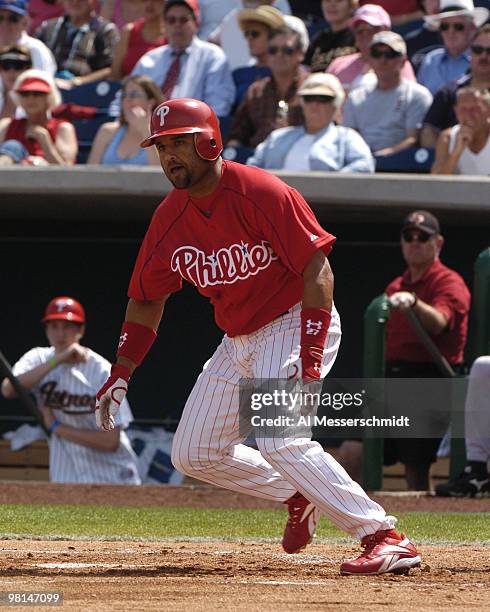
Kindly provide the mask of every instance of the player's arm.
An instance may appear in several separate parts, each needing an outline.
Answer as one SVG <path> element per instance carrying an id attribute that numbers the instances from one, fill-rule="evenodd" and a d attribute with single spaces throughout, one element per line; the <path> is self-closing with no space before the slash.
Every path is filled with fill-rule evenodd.
<path id="1" fill-rule="evenodd" d="M 40 409 L 42 413 L 45 425 L 54 435 L 85 447 L 109 453 L 117 451 L 120 441 L 120 427 L 116 427 L 109 432 L 97 431 L 85 429 L 79 429 L 65 424 L 59 423 L 53 413 L 52 409 L 43 405 Z"/>
<path id="2" fill-rule="evenodd" d="M 392 294 L 389 298 L 390 305 L 402 311 L 412 309 L 422 325 L 427 332 L 432 335 L 437 335 L 446 330 L 449 322 L 449 318 L 447 314 L 441 310 L 425 302 L 419 298 L 413 293 L 406 291 L 399 291 Z"/>
<path id="3" fill-rule="evenodd" d="M 115 362 L 112 366 L 109 378 L 96 395 L 96 407 L 95 411 L 97 425 L 107 431 L 113 430 L 115 425 L 114 416 L 117 411 L 127 392 L 128 382 L 136 367 L 140 365 L 154 342 L 168 295 L 156 300 L 142 300 L 130 299 L 127 306 L 125 319 L 122 328 Z"/>
<path id="4" fill-rule="evenodd" d="M 303 277 L 304 285 L 302 301 L 301 322 L 301 351 L 302 377 L 304 381 L 319 379 L 321 375 L 321 363 L 331 318 L 331 313 L 333 302 L 333 292 L 334 278 L 329 262 L 323 251 L 319 249 L 312 256 L 303 270 Z"/>
<path id="5" fill-rule="evenodd" d="M 87 349 L 76 342 L 48 359 L 48 360 L 37 365 L 28 371 L 18 375 L 17 378 L 21 385 L 29 390 L 36 386 L 47 374 L 61 364 L 66 363 L 76 364 L 86 361 L 88 357 Z M 11 399 L 17 397 L 17 393 L 7 377 L 2 381 L 1 388 L 2 395 L 7 399 Z"/>

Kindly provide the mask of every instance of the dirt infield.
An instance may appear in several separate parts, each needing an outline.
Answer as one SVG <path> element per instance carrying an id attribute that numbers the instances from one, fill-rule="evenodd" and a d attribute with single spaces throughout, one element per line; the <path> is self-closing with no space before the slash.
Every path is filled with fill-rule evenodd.
<path id="1" fill-rule="evenodd" d="M 63 591 L 64 605 L 71 610 L 162 610 L 194 612 L 222 610 L 272 611 L 305 610 L 311 611 L 333 609 L 338 610 L 445 610 L 451 608 L 488 611 L 490 603 L 490 577 L 488 563 L 488 547 L 456 546 L 445 548 L 430 546 L 420 546 L 424 561 L 422 569 L 412 570 L 408 576 L 342 577 L 337 573 L 340 561 L 357 553 L 356 547 L 337 545 L 311 545 L 306 553 L 291 556 L 281 552 L 278 546 L 269 544 L 191 543 L 64 542 L 0 540 L 0 591 Z"/>
<path id="2" fill-rule="evenodd" d="M 299 610 L 398 610 L 432 611 L 453 608 L 481 611 L 490 609 L 490 547 L 474 545 L 442 546 L 418 546 L 423 560 L 422 568 L 412 570 L 408 576 L 342 577 L 338 573 L 341 560 L 357 556 L 360 548 L 346 544 L 314 544 L 299 555 L 285 555 L 278 544 L 239 542 L 125 542 L 77 541 L 0 540 L 0 591 L 63 591 L 64 605 L 70 610 L 161 610 L 195 612 L 224 610 L 259 612 Z M 265 501 L 206 486 L 162 487 L 134 487 L 90 485 L 69 486 L 45 483 L 1 482 L 0 487 L 0 503 L 101 504 L 143 506 L 203 507 L 279 507 Z M 391 511 L 484 511 L 489 509 L 489 500 L 447 500 L 418 495 L 374 496 Z"/>
<path id="3" fill-rule="evenodd" d="M 109 505 L 156 507 L 232 508 L 282 508 L 281 504 L 245 495 L 238 494 L 224 489 L 206 485 L 160 486 L 84 485 L 72 485 L 27 481 L 0 481 L 0 504 L 42 504 Z M 370 496 L 392 513 L 403 511 L 452 512 L 485 512 L 490 510 L 490 499 L 473 499 L 439 498 L 423 494 L 412 493 L 390 494 L 383 493 Z"/>

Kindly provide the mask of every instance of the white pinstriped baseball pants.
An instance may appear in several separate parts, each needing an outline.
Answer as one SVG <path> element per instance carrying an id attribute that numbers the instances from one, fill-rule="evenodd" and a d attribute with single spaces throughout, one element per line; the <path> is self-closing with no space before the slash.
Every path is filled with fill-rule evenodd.
<path id="1" fill-rule="evenodd" d="M 239 382 L 240 378 L 273 379 L 286 378 L 300 367 L 300 304 L 252 334 L 230 338 L 225 336 L 212 357 L 205 365 L 189 397 L 173 440 L 172 461 L 176 469 L 190 476 L 237 492 L 282 502 L 299 491 L 339 528 L 358 538 L 371 534 L 380 529 L 394 528 L 397 519 L 386 514 L 382 507 L 369 498 L 360 485 L 353 481 L 339 463 L 317 443 L 305 438 L 257 438 L 258 450 L 243 445 L 244 438 L 239 431 Z M 327 375 L 333 365 L 339 348 L 341 333 L 339 316 L 334 307 L 323 362 L 322 377 Z"/>

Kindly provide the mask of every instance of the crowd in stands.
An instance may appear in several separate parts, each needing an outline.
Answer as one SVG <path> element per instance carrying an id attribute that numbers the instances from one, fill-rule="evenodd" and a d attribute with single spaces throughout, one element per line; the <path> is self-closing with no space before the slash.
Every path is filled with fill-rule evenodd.
<path id="1" fill-rule="evenodd" d="M 148 127 L 148 116 L 156 102 L 177 97 L 193 97 L 207 102 L 219 116 L 226 146 L 225 157 L 271 168 L 357 172 L 381 171 L 386 160 L 398 155 L 401 163 L 409 163 L 405 154 L 421 146 L 434 151 L 434 164 L 422 171 L 446 174 L 488 174 L 488 152 L 490 69 L 489 1 L 455 0 L 417 0 L 366 2 L 359 0 L 313 0 L 305 2 L 257 0 L 0 0 L 0 162 L 29 164 L 42 159 L 47 163 L 108 163 L 153 164 L 156 160 L 151 153 L 137 151 L 137 141 Z M 64 125 L 72 120 L 79 139 L 93 141 L 93 151 L 82 159 L 71 142 L 68 147 L 58 144 L 70 131 Z M 111 105 L 101 110 L 94 97 L 106 80 L 120 84 Z M 19 90 L 22 72 L 33 69 L 43 71 L 29 92 Z M 63 109 L 48 106 L 32 120 L 33 100 L 58 99 L 59 90 Z M 309 81 L 326 94 L 305 94 L 304 83 L 315 74 L 336 77 L 329 80 Z M 92 126 L 90 138 L 82 133 L 91 112 L 100 124 L 103 112 L 108 123 L 98 131 Z M 292 163 L 291 145 L 300 155 Z M 12 130 L 22 148 L 12 143 Z M 86 86 L 94 85 L 92 101 Z"/>

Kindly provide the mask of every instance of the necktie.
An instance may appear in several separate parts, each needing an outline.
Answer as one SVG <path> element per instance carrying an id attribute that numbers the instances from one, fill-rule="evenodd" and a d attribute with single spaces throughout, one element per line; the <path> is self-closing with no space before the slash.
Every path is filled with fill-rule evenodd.
<path id="1" fill-rule="evenodd" d="M 169 68 L 165 79 L 161 89 L 165 100 L 169 99 L 176 84 L 177 83 L 180 71 L 180 59 L 183 53 L 183 50 L 174 50 L 173 53 L 174 58 Z"/>

